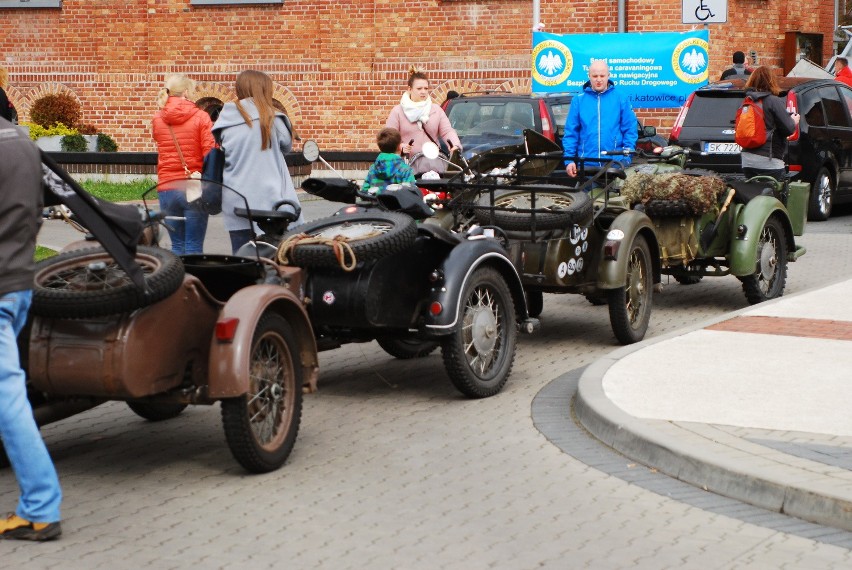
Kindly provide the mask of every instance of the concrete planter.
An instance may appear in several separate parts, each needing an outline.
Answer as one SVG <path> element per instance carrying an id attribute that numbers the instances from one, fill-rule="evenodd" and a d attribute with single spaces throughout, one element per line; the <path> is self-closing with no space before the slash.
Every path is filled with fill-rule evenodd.
<path id="1" fill-rule="evenodd" d="M 55 152 L 62 151 L 61 142 L 63 137 L 58 135 L 50 136 L 41 137 L 36 140 L 36 144 L 43 150 L 51 152 Z M 83 137 L 87 143 L 87 152 L 95 152 L 97 149 L 97 135 L 83 135 Z"/>
<path id="2" fill-rule="evenodd" d="M 38 138 L 35 142 L 41 149 L 47 152 L 56 152 L 61 151 L 61 142 L 62 136 L 56 135 L 52 136 L 46 136 Z"/>

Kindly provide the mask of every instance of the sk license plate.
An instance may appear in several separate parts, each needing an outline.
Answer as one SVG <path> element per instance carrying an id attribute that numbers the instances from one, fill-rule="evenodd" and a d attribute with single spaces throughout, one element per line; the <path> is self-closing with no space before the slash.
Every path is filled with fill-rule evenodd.
<path id="1" fill-rule="evenodd" d="M 741 147 L 735 143 L 731 142 L 709 142 L 705 144 L 705 152 L 717 154 L 733 154 L 741 152 Z"/>

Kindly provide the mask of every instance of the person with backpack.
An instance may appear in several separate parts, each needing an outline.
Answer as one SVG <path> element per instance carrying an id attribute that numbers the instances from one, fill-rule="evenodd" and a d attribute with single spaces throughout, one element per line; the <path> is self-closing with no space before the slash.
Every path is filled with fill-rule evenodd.
<path id="1" fill-rule="evenodd" d="M 785 176 L 785 165 L 784 161 L 787 145 L 787 137 L 796 132 L 800 117 L 794 108 L 788 112 L 784 101 L 779 95 L 780 89 L 769 67 L 761 66 L 752 72 L 745 86 L 747 96 L 737 116 L 735 141 L 742 146 L 741 159 L 742 170 L 747 178 L 759 175 L 767 175 L 782 181 Z"/>

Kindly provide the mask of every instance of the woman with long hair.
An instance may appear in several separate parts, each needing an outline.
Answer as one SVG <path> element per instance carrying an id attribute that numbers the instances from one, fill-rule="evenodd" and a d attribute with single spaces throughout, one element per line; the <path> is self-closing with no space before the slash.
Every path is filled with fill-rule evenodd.
<path id="1" fill-rule="evenodd" d="M 240 193 L 248 202 L 249 208 L 259 210 L 272 210 L 275 204 L 285 199 L 298 203 L 297 195 L 284 158 L 284 153 L 292 150 L 292 127 L 287 116 L 275 108 L 273 97 L 273 82 L 267 74 L 256 70 L 246 70 L 237 75 L 235 89 L 238 101 L 225 103 L 213 128 L 214 133 L 225 153 L 224 184 Z M 233 212 L 235 207 L 246 207 L 243 198 L 226 191 L 223 195 L 223 213 L 225 228 L 229 231 L 233 253 L 252 239 L 258 228 L 252 228 L 248 220 L 236 216 Z M 303 222 L 301 216 L 294 224 Z M 285 204 L 284 209 L 293 210 Z"/>
<path id="2" fill-rule="evenodd" d="M 441 138 L 445 141 L 451 152 L 455 149 L 461 150 L 461 144 L 457 133 L 452 127 L 446 114 L 440 106 L 432 102 L 429 92 L 430 82 L 427 74 L 411 65 L 408 72 L 408 88 L 403 94 L 399 104 L 392 109 L 384 127 L 397 129 L 401 133 L 402 142 L 401 153 L 410 157 L 422 151 L 423 144 L 430 141 L 440 145 Z M 433 170 L 442 174 L 446 169 L 446 163 L 438 159 L 432 160 L 420 158 L 411 165 L 416 175 Z"/>
<path id="3" fill-rule="evenodd" d="M 178 255 L 202 253 L 208 220 L 208 215 L 199 209 L 188 204 L 184 185 L 176 184 L 171 189 L 167 183 L 186 179 L 194 172 L 201 173 L 204 156 L 216 145 L 211 131 L 213 124 L 206 112 L 197 107 L 189 98 L 194 89 L 194 81 L 185 75 L 175 74 L 167 77 L 164 85 L 159 91 L 157 100 L 159 108 L 152 121 L 152 134 L 158 148 L 157 172 L 159 189 L 158 198 L 161 211 L 167 215 L 166 225 L 170 239 L 172 251 Z"/>
<path id="4" fill-rule="evenodd" d="M 785 176 L 785 165 L 784 161 L 787 145 L 787 137 L 794 133 L 799 122 L 799 114 L 788 112 L 783 99 L 779 97 L 780 89 L 774 75 L 768 66 L 760 66 L 752 72 L 745 85 L 747 96 L 760 103 L 763 109 L 767 138 L 766 143 L 756 148 L 743 149 L 741 153 L 742 170 L 747 178 L 759 175 L 767 175 L 782 181 Z"/>

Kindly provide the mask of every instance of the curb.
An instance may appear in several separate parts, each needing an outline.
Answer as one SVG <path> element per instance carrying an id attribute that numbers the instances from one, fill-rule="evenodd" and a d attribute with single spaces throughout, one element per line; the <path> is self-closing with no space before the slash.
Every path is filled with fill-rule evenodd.
<path id="1" fill-rule="evenodd" d="M 609 400 L 603 389 L 602 382 L 608 370 L 620 359 L 647 346 L 669 340 L 750 311 L 755 307 L 748 307 L 666 335 L 621 348 L 589 365 L 580 378 L 574 404 L 576 417 L 589 432 L 605 444 L 629 458 L 694 486 L 756 506 L 813 522 L 846 530 L 852 530 L 852 486 L 825 473 L 828 466 L 798 458 L 795 465 L 783 462 L 789 456 L 780 452 L 763 454 L 759 457 L 729 447 L 684 429 L 677 434 L 667 432 L 672 423 L 664 420 L 644 420 L 628 414 Z M 774 303 L 819 289 L 812 289 L 768 302 Z M 812 469 L 799 467 L 811 463 Z M 837 283 L 850 280 L 840 278 Z"/>

